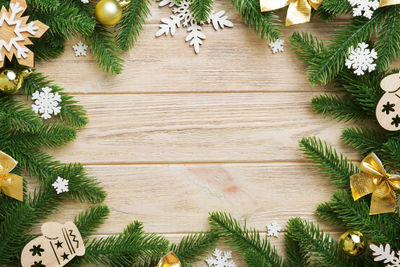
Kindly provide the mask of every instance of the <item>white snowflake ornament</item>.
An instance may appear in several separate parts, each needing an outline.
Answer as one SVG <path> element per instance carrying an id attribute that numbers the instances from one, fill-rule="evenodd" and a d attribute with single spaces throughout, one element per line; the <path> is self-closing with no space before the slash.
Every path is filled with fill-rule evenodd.
<path id="1" fill-rule="evenodd" d="M 82 56 L 86 56 L 87 54 L 88 45 L 84 44 L 84 43 L 81 42 L 83 41 L 80 41 L 75 45 L 71 47 L 74 49 L 75 55 L 77 57 Z"/>
<path id="2" fill-rule="evenodd" d="M 202 28 L 201 25 L 207 24 L 211 24 L 215 30 L 223 29 L 226 27 L 233 27 L 233 23 L 229 21 L 223 10 L 215 13 L 213 10 L 206 22 L 200 22 L 196 21 L 190 9 L 191 0 L 184 0 L 177 2 L 174 0 L 156 0 L 161 2 L 159 4 L 160 7 L 167 6 L 171 7 L 173 15 L 170 16 L 170 18 L 162 18 L 161 20 L 162 24 L 158 25 L 160 29 L 156 32 L 155 36 L 158 37 L 164 35 L 168 36 L 169 35 L 174 36 L 176 32 L 177 28 L 181 27 L 188 28 L 188 33 L 184 40 L 190 44 L 188 45 L 192 46 L 196 54 L 198 53 L 203 42 L 206 38 L 205 34 L 201 32 Z"/>
<path id="3" fill-rule="evenodd" d="M 391 267 L 400 267 L 400 253 L 398 250 L 396 253 L 393 251 L 388 243 L 384 244 L 386 245 L 381 244 L 378 246 L 374 244 L 369 245 L 371 250 L 373 251 L 374 261 L 378 262 L 379 261 L 383 261 L 386 265 L 384 266 Z"/>
<path id="4" fill-rule="evenodd" d="M 273 42 L 270 42 L 269 45 L 271 49 L 274 54 L 279 52 L 283 52 L 284 50 L 284 40 L 279 39 Z"/>
<path id="5" fill-rule="evenodd" d="M 40 113 L 42 118 L 45 119 L 50 119 L 52 115 L 56 115 L 60 113 L 61 109 L 62 108 L 58 105 L 61 101 L 61 97 L 57 92 L 53 93 L 52 94 L 52 89 L 48 87 L 44 87 L 41 92 L 37 91 L 35 91 L 32 95 L 32 99 L 34 102 L 34 104 L 32 104 L 32 108 L 35 113 Z"/>
<path id="6" fill-rule="evenodd" d="M 277 224 L 279 223 L 274 222 L 266 226 L 267 228 L 267 235 L 270 236 L 278 237 L 280 232 L 282 231 L 282 228 Z"/>
<path id="7" fill-rule="evenodd" d="M 363 42 L 358 44 L 357 48 L 355 50 L 352 46 L 349 50 L 349 56 L 345 63 L 348 69 L 355 69 L 354 73 L 360 76 L 360 75 L 364 75 L 365 71 L 371 72 L 375 69 L 376 65 L 374 62 L 376 58 L 377 60 L 377 54 L 375 50 L 373 49 L 369 50 L 368 46 L 369 45 Z"/>
<path id="8" fill-rule="evenodd" d="M 69 184 L 69 180 L 58 177 L 57 179 L 52 185 L 58 194 L 59 194 L 70 191 L 69 190 L 68 185 Z"/>
<path id="9" fill-rule="evenodd" d="M 369 18 L 370 20 L 375 10 L 378 9 L 380 4 L 378 0 L 348 0 L 348 1 L 353 8 L 353 16 L 363 16 Z"/>
<path id="10" fill-rule="evenodd" d="M 236 267 L 236 265 L 234 261 L 230 259 L 232 259 L 232 252 L 230 251 L 225 251 L 223 252 L 217 248 L 216 248 L 213 253 L 213 254 L 214 255 L 209 257 L 205 260 L 208 266 L 221 267 Z"/>
<path id="11" fill-rule="evenodd" d="M 87 4 L 89 3 L 89 0 L 81 0 L 82 3 Z"/>

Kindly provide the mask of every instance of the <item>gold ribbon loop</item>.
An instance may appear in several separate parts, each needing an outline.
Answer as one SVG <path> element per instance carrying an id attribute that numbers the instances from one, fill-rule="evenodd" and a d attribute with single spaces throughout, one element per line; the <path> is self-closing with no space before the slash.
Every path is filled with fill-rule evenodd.
<path id="1" fill-rule="evenodd" d="M 13 158 L 6 154 L 0 151 L 0 190 L 3 194 L 21 201 L 23 200 L 23 178 L 15 174 L 8 173 L 13 170 L 17 163 Z"/>
<path id="2" fill-rule="evenodd" d="M 324 0 L 260 0 L 260 6 L 262 12 L 276 10 L 288 6 L 286 21 L 286 26 L 287 26 L 309 22 L 311 17 L 311 10 L 313 7 L 316 11 L 319 8 L 323 1 Z"/>
<path id="3" fill-rule="evenodd" d="M 380 3 L 380 7 L 382 7 L 392 5 L 400 4 L 400 0 L 381 0 Z"/>
<path id="4" fill-rule="evenodd" d="M 353 199 L 356 200 L 364 196 L 372 193 L 370 209 L 370 215 L 385 213 L 394 212 L 396 207 L 396 196 L 394 190 L 400 190 L 400 176 L 392 174 L 388 174 L 384 168 L 382 163 L 378 157 L 373 153 L 371 153 L 361 162 L 360 167 L 361 172 L 350 177 L 350 182 Z"/>

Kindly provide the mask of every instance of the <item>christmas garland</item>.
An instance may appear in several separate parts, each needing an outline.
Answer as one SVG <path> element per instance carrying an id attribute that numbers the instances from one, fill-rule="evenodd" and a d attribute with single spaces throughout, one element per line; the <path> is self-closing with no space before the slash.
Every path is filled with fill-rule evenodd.
<path id="1" fill-rule="evenodd" d="M 364 158 L 359 169 L 331 147 L 314 137 L 302 138 L 300 146 L 306 157 L 339 188 L 330 201 L 319 205 L 316 214 L 323 220 L 335 225 L 340 225 L 348 229 L 337 242 L 313 223 L 297 218 L 288 220 L 285 233 L 286 259 L 282 258 L 265 238 L 259 232 L 240 223 L 230 215 L 222 212 L 210 212 L 208 232 L 188 235 L 178 244 L 170 244 L 164 237 L 144 232 L 141 222 L 130 223 L 122 233 L 104 238 L 90 237 L 108 216 L 109 208 L 100 204 L 107 195 L 95 179 L 88 176 L 81 164 L 62 164 L 40 149 L 45 148 L 56 148 L 74 140 L 78 130 L 87 124 L 86 112 L 72 97 L 40 73 L 22 66 L 32 66 L 34 57 L 36 61 L 53 59 L 63 53 L 67 39 L 80 34 L 88 44 L 99 65 L 111 74 L 118 74 L 122 69 L 122 59 L 118 53 L 132 47 L 149 13 L 147 1 L 116 1 L 102 0 L 97 6 L 86 0 L 29 0 L 0 0 L 3 7 L 0 22 L 19 27 L 18 38 L 23 38 L 23 45 L 14 50 L 0 42 L 2 69 L 0 75 L 0 220 L 0 265 L 17 264 L 28 266 L 46 266 L 80 266 L 86 264 L 113 266 L 187 266 L 204 258 L 213 248 L 218 241 L 222 240 L 242 255 L 247 266 L 379 266 L 376 260 L 399 267 L 400 261 L 392 249 L 400 250 L 400 220 L 397 211 L 395 191 L 400 188 L 396 172 L 400 159 L 400 139 L 397 131 L 400 126 L 397 95 L 400 77 L 396 70 L 388 70 L 391 64 L 400 54 L 400 10 L 397 1 L 341 0 L 309 1 L 305 0 L 291 1 L 261 0 L 236 0 L 232 2 L 251 29 L 261 36 L 273 42 L 279 39 L 279 20 L 273 10 L 288 7 L 286 25 L 308 22 L 314 14 L 327 21 L 341 14 L 355 14 L 350 24 L 342 25 L 327 45 L 308 33 L 294 33 L 291 39 L 292 47 L 308 65 L 307 71 L 312 84 L 333 82 L 337 91 L 331 95 L 325 94 L 312 99 L 312 107 L 325 117 L 354 122 L 358 126 L 345 129 L 342 136 L 345 143 L 360 151 Z M 47 223 L 42 226 L 42 236 L 31 234 L 33 227 L 41 223 L 68 198 L 95 204 L 76 216 L 75 221 L 65 224 Z M 211 14 L 213 1 L 192 0 L 190 6 L 197 21 L 205 21 Z M 40 184 L 33 192 L 28 192 L 27 175 L 35 178 Z M 46 258 L 49 248 L 66 250 L 61 257 Z M 31 108 L 23 101 L 11 94 L 17 92 L 34 101 Z M 215 250 L 214 257 L 228 259 L 230 255 Z M 277 235 L 280 229 L 271 224 L 271 233 Z M 20 19 L 23 23 L 14 25 L 11 19 Z M 21 17 L 23 11 L 34 24 Z M 216 260 L 209 258 L 208 262 L 215 265 Z M 34 44 L 27 49 L 31 37 Z M 230 262 L 225 266 L 235 266 Z"/>

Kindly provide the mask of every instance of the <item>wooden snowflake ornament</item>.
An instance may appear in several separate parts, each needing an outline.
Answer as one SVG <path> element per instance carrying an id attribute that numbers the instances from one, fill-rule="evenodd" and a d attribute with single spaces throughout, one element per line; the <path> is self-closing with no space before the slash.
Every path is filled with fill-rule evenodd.
<path id="1" fill-rule="evenodd" d="M 40 38 L 48 29 L 49 27 L 39 21 L 28 22 L 28 16 L 22 17 L 23 14 L 27 7 L 26 0 L 10 0 L 10 7 L 8 11 L 3 5 L 0 15 L 0 67 L 4 67 L 5 57 L 11 60 L 14 54 L 19 64 L 30 67 L 34 67 L 34 53 L 25 46 L 32 44 L 29 38 Z"/>

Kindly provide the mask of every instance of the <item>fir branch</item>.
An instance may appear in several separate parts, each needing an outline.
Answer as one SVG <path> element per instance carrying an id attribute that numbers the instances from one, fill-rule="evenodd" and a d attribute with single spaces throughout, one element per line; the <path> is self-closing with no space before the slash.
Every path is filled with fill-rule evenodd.
<path id="1" fill-rule="evenodd" d="M 331 0 L 327 1 L 324 1 L 318 10 L 317 13 L 321 18 L 328 21 L 335 17 L 339 15 L 346 14 L 350 13 L 353 9 L 348 0 Z"/>
<path id="2" fill-rule="evenodd" d="M 349 180 L 352 175 L 356 173 L 356 169 L 353 164 L 348 161 L 342 154 L 338 154 L 335 149 L 318 139 L 314 137 L 304 137 L 300 142 L 300 149 L 303 153 L 305 157 L 318 167 L 323 175 L 327 177 L 339 188 L 345 189 L 349 189 L 350 182 Z"/>
<path id="3" fill-rule="evenodd" d="M 213 6 L 214 2 L 213 0 L 193 0 L 190 5 L 191 10 L 194 17 L 196 21 L 200 22 L 203 21 L 207 21 L 212 10 L 213 10 Z"/>
<path id="4" fill-rule="evenodd" d="M 311 266 L 310 260 L 310 256 L 302 249 L 298 241 L 294 240 L 290 235 L 286 234 L 285 235 L 285 249 L 287 256 L 286 254 L 285 266 L 292 267 L 298 267 Z"/>
<path id="5" fill-rule="evenodd" d="M 170 250 L 175 252 L 179 259 L 180 259 L 184 266 L 190 266 L 191 263 L 202 260 L 202 257 L 205 257 L 215 246 L 218 240 L 218 236 L 212 232 L 208 232 L 204 233 L 201 233 L 188 235 L 182 238 L 182 239 L 178 245 L 174 244 L 170 247 Z"/>
<path id="6" fill-rule="evenodd" d="M 324 45 L 322 41 L 319 40 L 311 34 L 304 32 L 300 33 L 294 32 L 290 39 L 292 47 L 295 51 L 301 58 L 304 61 L 310 65 L 316 58 L 323 59 L 328 52 Z"/>
<path id="7" fill-rule="evenodd" d="M 315 111 L 323 115 L 325 118 L 329 116 L 340 121 L 344 120 L 346 122 L 350 121 L 354 121 L 363 120 L 367 118 L 366 113 L 361 110 L 349 97 L 341 97 L 334 95 L 322 95 L 313 98 L 311 104 Z"/>
<path id="8" fill-rule="evenodd" d="M 384 143 L 387 141 L 387 137 L 383 132 L 370 129 L 366 127 L 351 127 L 353 128 L 348 128 L 343 131 L 341 138 L 344 142 L 346 144 L 351 146 L 355 149 L 359 151 L 365 156 L 373 151 L 379 155 L 381 151 L 382 145 Z"/>
<path id="9" fill-rule="evenodd" d="M 126 51 L 132 48 L 135 42 L 143 28 L 146 19 L 150 14 L 149 6 L 150 4 L 149 0 L 131 0 L 124 12 L 122 19 L 117 26 L 119 31 L 116 37 L 116 40 L 120 49 Z"/>
<path id="10" fill-rule="evenodd" d="M 231 0 L 232 4 L 237 10 L 243 18 L 246 24 L 256 33 L 263 39 L 268 39 L 271 41 L 275 41 L 279 38 L 280 34 L 280 30 L 277 28 L 281 26 L 278 22 L 279 22 L 279 17 L 272 11 L 263 13 L 260 11 L 259 2 L 258 0 Z"/>
<path id="11" fill-rule="evenodd" d="M 27 2 L 29 9 L 30 10 L 34 9 L 42 11 L 48 11 L 46 12 L 52 11 L 59 8 L 60 6 L 60 1 L 58 0 L 27 0 Z"/>
<path id="12" fill-rule="evenodd" d="M 261 258 L 256 262 L 263 262 L 267 263 L 266 266 L 282 266 L 282 260 L 275 250 L 267 239 L 263 239 L 257 231 L 253 229 L 247 229 L 246 224 L 242 225 L 229 214 L 222 212 L 212 212 L 209 217 L 209 222 L 211 226 L 211 231 L 218 235 L 220 237 L 225 239 L 225 243 L 236 248 L 238 252 L 244 256 L 248 255 L 251 250 L 254 257 Z"/>
<path id="13" fill-rule="evenodd" d="M 104 223 L 108 216 L 110 212 L 109 208 L 106 206 L 96 206 L 88 208 L 85 212 L 81 213 L 75 217 L 74 222 L 78 229 L 83 239 L 85 239 L 94 233 L 100 226 L 100 225 Z"/>
<path id="14" fill-rule="evenodd" d="M 319 204 L 315 213 L 321 219 L 325 221 L 330 223 L 331 225 L 340 226 L 345 226 L 345 222 L 341 219 L 340 219 L 335 211 L 335 204 L 331 202 L 325 202 L 320 204 Z"/>
<path id="15" fill-rule="evenodd" d="M 54 36 L 49 33 L 50 34 L 47 34 L 43 37 L 39 39 L 35 39 L 31 41 L 35 44 L 31 47 L 31 49 L 34 54 L 35 58 L 35 62 L 46 61 L 48 61 L 57 57 L 64 53 L 65 47 L 65 39 L 60 37 L 61 36 Z"/>

